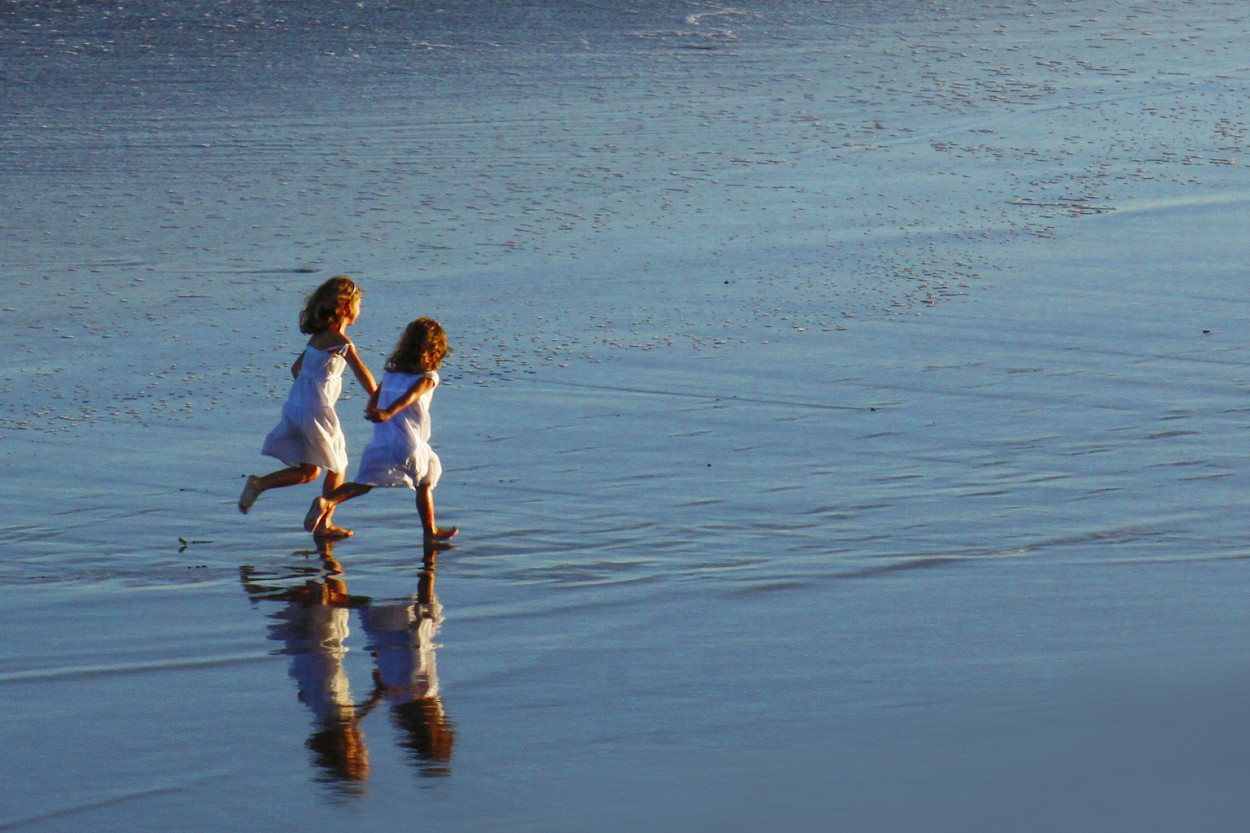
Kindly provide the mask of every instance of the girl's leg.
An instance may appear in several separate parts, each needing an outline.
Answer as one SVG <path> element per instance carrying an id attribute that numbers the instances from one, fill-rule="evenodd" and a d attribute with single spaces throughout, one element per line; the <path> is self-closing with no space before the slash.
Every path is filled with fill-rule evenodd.
<path id="1" fill-rule="evenodd" d="M 350 537 L 354 534 L 351 529 L 335 526 L 332 522 L 332 517 L 337 503 L 330 500 L 331 496 L 344 484 L 344 474 L 327 470 L 323 483 L 322 496 L 326 500 L 328 505 L 312 531 L 316 537 L 340 539 Z"/>
<path id="2" fill-rule="evenodd" d="M 304 520 L 304 529 L 317 535 L 321 535 L 320 530 L 324 527 L 327 516 L 333 512 L 337 505 L 343 502 L 365 494 L 372 490 L 373 486 L 352 482 L 346 482 L 336 488 L 326 496 L 315 498 Z"/>
<path id="3" fill-rule="evenodd" d="M 433 501 L 433 489 L 427 484 L 422 484 L 417 487 L 416 501 L 417 509 L 422 522 L 424 536 L 427 541 L 445 541 L 455 536 L 458 531 L 458 527 L 441 528 L 436 525 Z"/>
<path id="4" fill-rule="evenodd" d="M 320 475 L 320 468 L 312 464 L 303 463 L 297 466 L 285 468 L 260 477 L 249 475 L 245 481 L 245 485 L 238 502 L 239 510 L 246 515 L 259 495 L 268 489 L 286 487 L 311 482 Z"/>

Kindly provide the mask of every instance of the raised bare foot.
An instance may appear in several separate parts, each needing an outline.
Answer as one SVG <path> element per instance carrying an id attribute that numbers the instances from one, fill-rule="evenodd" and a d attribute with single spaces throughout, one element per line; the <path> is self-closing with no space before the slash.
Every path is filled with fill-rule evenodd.
<path id="1" fill-rule="evenodd" d="M 330 504 L 324 497 L 318 497 L 312 503 L 304 519 L 303 528 L 309 532 L 313 532 L 322 526 L 322 522 L 325 516 L 330 511 Z"/>
<path id="2" fill-rule="evenodd" d="M 249 474 L 246 479 L 244 487 L 238 501 L 238 508 L 241 513 L 247 514 L 259 495 L 260 491 L 257 485 L 258 478 Z"/>
<path id="3" fill-rule="evenodd" d="M 458 527 L 452 527 L 448 528 L 440 528 L 425 531 L 424 535 L 425 541 L 434 542 L 447 541 L 454 537 L 458 532 Z"/>

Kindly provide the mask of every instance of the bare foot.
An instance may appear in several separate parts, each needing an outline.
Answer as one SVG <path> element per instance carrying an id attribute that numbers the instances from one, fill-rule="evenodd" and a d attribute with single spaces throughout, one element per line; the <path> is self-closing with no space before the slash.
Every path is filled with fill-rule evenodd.
<path id="1" fill-rule="evenodd" d="M 248 475 L 244 487 L 238 501 L 238 508 L 241 513 L 247 514 L 261 492 L 257 486 L 258 477 Z"/>
<path id="2" fill-rule="evenodd" d="M 425 541 L 436 542 L 447 541 L 454 537 L 458 532 L 458 527 L 452 527 L 448 528 L 439 528 L 432 530 L 427 530 L 424 534 Z"/>
<path id="3" fill-rule="evenodd" d="M 312 532 L 322 526 L 322 521 L 331 508 L 329 503 L 324 497 L 318 497 L 312 503 L 304 519 L 303 526 L 306 531 Z"/>
<path id="4" fill-rule="evenodd" d="M 314 537 L 327 540 L 340 540 L 354 536 L 353 530 L 329 524 L 326 524 L 313 530 Z"/>

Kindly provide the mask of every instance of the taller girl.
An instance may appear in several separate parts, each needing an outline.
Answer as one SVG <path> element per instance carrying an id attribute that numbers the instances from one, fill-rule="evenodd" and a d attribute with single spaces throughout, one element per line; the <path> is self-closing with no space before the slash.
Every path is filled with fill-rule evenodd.
<path id="1" fill-rule="evenodd" d="M 280 459 L 287 467 L 260 477 L 249 475 L 238 502 L 239 510 L 246 514 L 260 494 L 269 489 L 312 482 L 326 469 L 322 495 L 330 496 L 343 482 L 348 463 L 344 435 L 334 407 L 342 391 L 342 375 L 349 366 L 366 393 L 371 396 L 378 390 L 375 380 L 344 331 L 358 319 L 361 309 L 361 291 L 351 279 L 337 275 L 319 286 L 308 298 L 299 320 L 300 331 L 310 336 L 307 346 L 291 368 L 294 383 L 283 408 L 281 422 L 266 436 L 261 453 Z M 331 524 L 331 510 L 323 516 L 313 532 L 320 537 L 343 538 L 352 535 L 352 531 Z"/>

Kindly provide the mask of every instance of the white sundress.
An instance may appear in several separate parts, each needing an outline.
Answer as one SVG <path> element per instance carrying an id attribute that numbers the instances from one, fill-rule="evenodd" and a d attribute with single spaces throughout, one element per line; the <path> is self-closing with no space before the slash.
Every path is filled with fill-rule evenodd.
<path id="1" fill-rule="evenodd" d="M 387 421 L 375 424 L 374 436 L 361 454 L 359 470 L 354 480 L 362 484 L 385 487 L 406 487 L 414 490 L 420 485 L 436 486 L 442 474 L 441 462 L 428 443 L 431 432 L 430 404 L 440 379 L 436 371 L 415 374 L 386 371 L 381 382 L 378 407 L 385 408 L 401 397 L 423 378 L 433 379 L 434 387 Z"/>
<path id="2" fill-rule="evenodd" d="M 321 350 L 310 345 L 306 347 L 299 374 L 294 381 L 283 410 L 281 422 L 266 436 L 261 453 L 277 458 L 290 467 L 307 463 L 339 473 L 346 472 L 348 464 L 345 438 L 334 407 L 342 391 L 342 377 L 347 364 L 345 357 L 349 345 L 345 344 L 326 350 Z"/>

